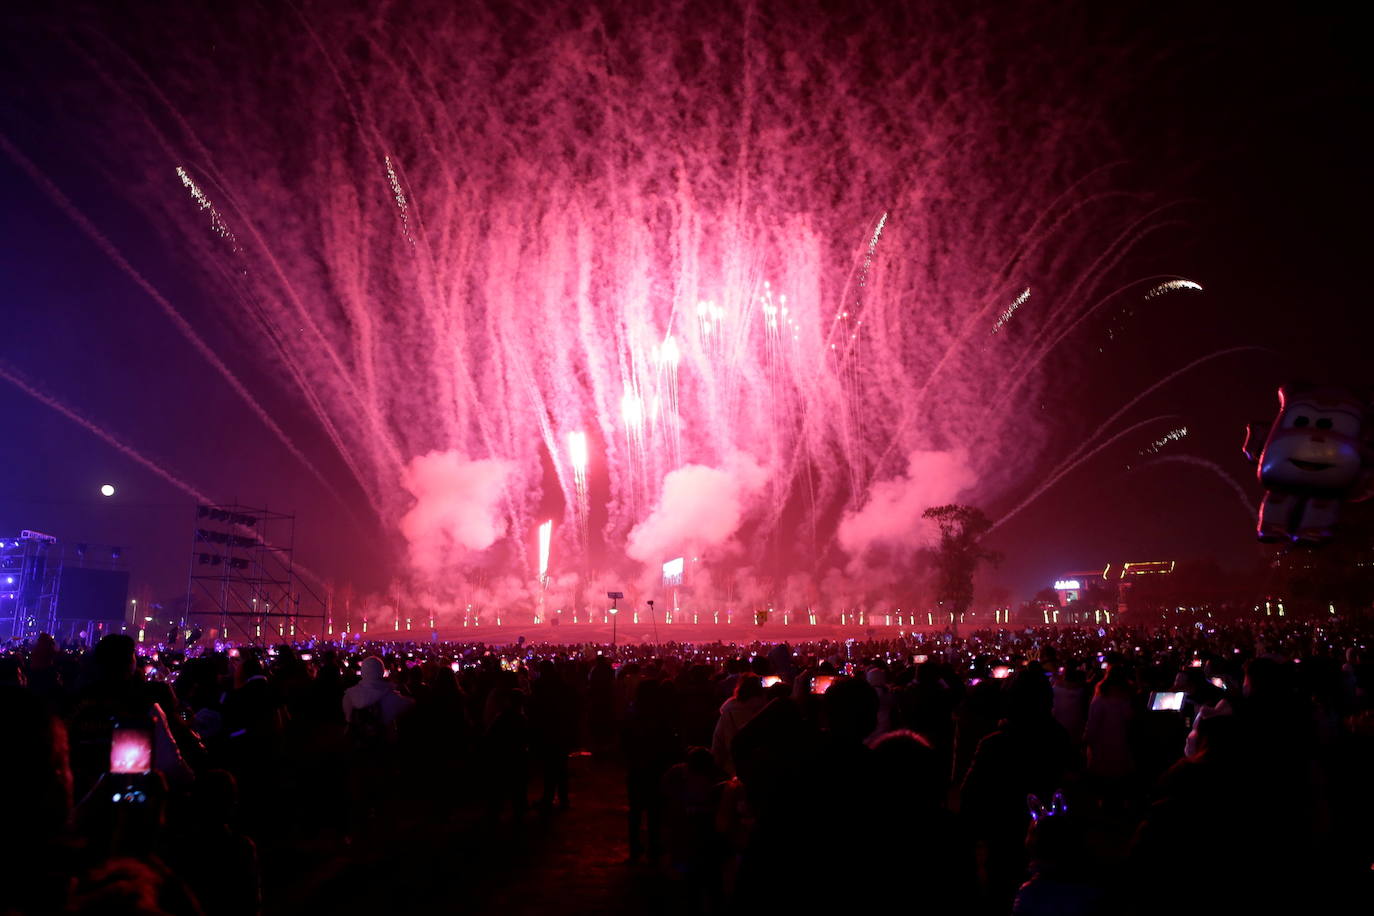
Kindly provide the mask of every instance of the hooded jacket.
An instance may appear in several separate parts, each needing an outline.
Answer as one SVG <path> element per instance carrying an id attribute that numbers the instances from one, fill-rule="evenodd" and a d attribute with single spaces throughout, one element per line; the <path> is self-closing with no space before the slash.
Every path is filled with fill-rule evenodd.
<path id="1" fill-rule="evenodd" d="M 761 695 L 746 701 L 741 701 L 734 697 L 728 698 L 720 708 L 720 716 L 714 731 L 711 752 L 718 766 L 726 773 L 733 776 L 735 771 L 731 746 L 735 736 L 769 701 L 767 697 Z"/>
<path id="2" fill-rule="evenodd" d="M 390 725 L 414 705 L 414 700 L 400 695 L 389 681 L 384 678 L 384 667 L 382 661 L 374 656 L 368 656 L 361 664 L 362 677 L 359 683 L 345 691 L 342 702 L 343 711 L 346 721 L 352 721 L 353 710 L 371 706 L 379 702 L 383 724 Z"/>

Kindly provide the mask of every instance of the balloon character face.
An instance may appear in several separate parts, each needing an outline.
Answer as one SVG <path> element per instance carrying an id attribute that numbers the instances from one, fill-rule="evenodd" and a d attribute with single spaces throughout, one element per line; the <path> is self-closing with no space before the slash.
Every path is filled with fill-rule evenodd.
<path id="1" fill-rule="evenodd" d="M 1371 431 L 1367 405 L 1346 389 L 1286 386 L 1279 390 L 1280 410 L 1257 457 L 1258 477 L 1267 492 L 1261 505 L 1257 534 L 1261 541 L 1289 541 L 1304 544 L 1318 544 L 1332 537 L 1341 502 L 1366 497 L 1371 469 L 1367 439 Z"/>
<path id="2" fill-rule="evenodd" d="M 1362 470 L 1361 439 L 1364 409 L 1355 399 L 1325 398 L 1313 391 L 1291 393 L 1285 388 L 1280 390 L 1281 408 L 1267 439 L 1259 462 L 1259 481 L 1270 489 L 1290 489 L 1303 492 L 1341 496 L 1358 482 Z"/>

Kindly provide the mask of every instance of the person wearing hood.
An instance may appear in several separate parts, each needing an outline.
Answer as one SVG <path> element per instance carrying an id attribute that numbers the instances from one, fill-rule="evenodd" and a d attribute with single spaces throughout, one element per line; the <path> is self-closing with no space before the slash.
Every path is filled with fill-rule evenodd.
<path id="1" fill-rule="evenodd" d="M 400 694 L 385 676 L 385 667 L 380 657 L 368 656 L 361 663 L 361 681 L 344 692 L 342 706 L 349 733 L 352 750 L 348 762 L 349 798 L 349 827 L 346 842 L 351 844 L 356 839 L 376 839 L 375 823 L 389 798 L 397 720 L 414 706 L 415 700 Z"/>
<path id="2" fill-rule="evenodd" d="M 361 662 L 361 681 L 344 692 L 342 705 L 346 722 L 353 723 L 356 711 L 375 708 L 383 725 L 390 729 L 399 718 L 411 709 L 415 703 L 414 699 L 401 695 L 385 676 L 385 668 L 381 659 L 371 655 Z"/>
<path id="3" fill-rule="evenodd" d="M 877 694 L 879 705 L 878 709 L 877 724 L 869 739 L 874 740 L 893 730 L 892 721 L 892 715 L 895 703 L 895 698 L 888 684 L 887 672 L 882 668 L 874 666 L 865 671 L 865 679 Z"/>
<path id="4" fill-rule="evenodd" d="M 743 674 L 738 679 L 733 696 L 726 700 L 720 709 L 720 715 L 714 731 L 711 751 L 717 765 L 722 771 L 731 776 L 735 775 L 735 769 L 731 745 L 741 728 L 757 714 L 769 701 L 764 691 L 761 678 L 757 675 Z"/>

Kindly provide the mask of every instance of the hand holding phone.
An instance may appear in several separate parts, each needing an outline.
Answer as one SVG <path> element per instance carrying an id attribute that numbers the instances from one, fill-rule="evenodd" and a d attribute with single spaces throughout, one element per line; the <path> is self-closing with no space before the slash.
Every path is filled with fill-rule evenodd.
<path id="1" fill-rule="evenodd" d="M 835 675 L 816 675 L 812 680 L 810 689 L 812 694 L 821 695 L 825 694 L 833 684 L 835 680 Z"/>

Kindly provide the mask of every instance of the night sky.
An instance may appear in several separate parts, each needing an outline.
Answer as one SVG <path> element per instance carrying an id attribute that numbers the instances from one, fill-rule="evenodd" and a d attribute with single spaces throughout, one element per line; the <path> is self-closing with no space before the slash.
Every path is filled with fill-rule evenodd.
<path id="1" fill-rule="evenodd" d="M 1273 417 L 1276 386 L 1292 378 L 1353 384 L 1373 382 L 1368 294 L 1370 184 L 1365 137 L 1371 114 L 1368 60 L 1354 12 L 1316 12 L 1310 4 L 1267 13 L 1253 5 L 1134 2 L 1054 4 L 1038 19 L 1033 4 L 1018 5 L 1028 45 L 1049 42 L 1063 56 L 1091 60 L 1120 90 L 1107 125 L 1133 182 L 1176 204 L 1177 225 L 1148 239 L 1133 254 L 1145 272 L 1158 264 L 1204 285 L 1204 295 L 1178 294 L 1090 324 L 1067 344 L 1087 357 L 1051 385 L 1051 400 L 1018 409 L 1064 411 L 1085 435 L 1152 379 L 1219 348 L 1244 345 L 1267 348 L 1219 358 L 1168 385 L 1134 409 L 1126 421 L 1169 412 L 1190 432 L 1159 456 L 1192 456 L 1217 464 L 1258 503 L 1259 489 L 1239 450 L 1245 424 Z M 124 177 L 101 154 L 105 139 L 82 126 L 83 70 L 71 40 L 104 20 L 76 4 L 41 5 L 42 10 L 8 12 L 0 44 L 0 129 L 184 312 L 356 508 L 352 518 L 277 442 L 140 289 L 97 248 L 9 156 L 0 155 L 0 275 L 4 281 L 0 365 L 71 406 L 211 496 L 297 512 L 300 559 L 327 576 L 350 578 L 365 590 L 383 586 L 401 553 L 400 538 L 369 515 L 344 465 L 312 420 L 282 393 L 279 378 L 242 340 L 247 319 L 179 260 L 174 245 L 121 191 Z M 1236 568 L 1263 556 L 1253 539 L 1253 521 L 1231 487 L 1201 466 L 1180 461 L 1148 463 L 1149 431 L 1087 462 L 996 533 L 992 545 L 1007 557 L 994 578 L 1024 598 L 1061 572 L 1128 560 L 1214 558 Z M 162 598 L 184 590 L 195 501 L 58 413 L 0 380 L 0 535 L 33 527 L 67 540 L 121 545 L 139 586 Z M 1048 463 L 990 510 L 995 516 L 1030 493 Z M 1078 440 L 1062 433 L 1049 454 L 1070 458 Z M 1018 462 L 1017 442 L 1006 442 L 1005 462 Z M 111 500 L 97 492 L 108 481 L 119 490 Z M 176 27 L 194 30 L 194 13 Z"/>

